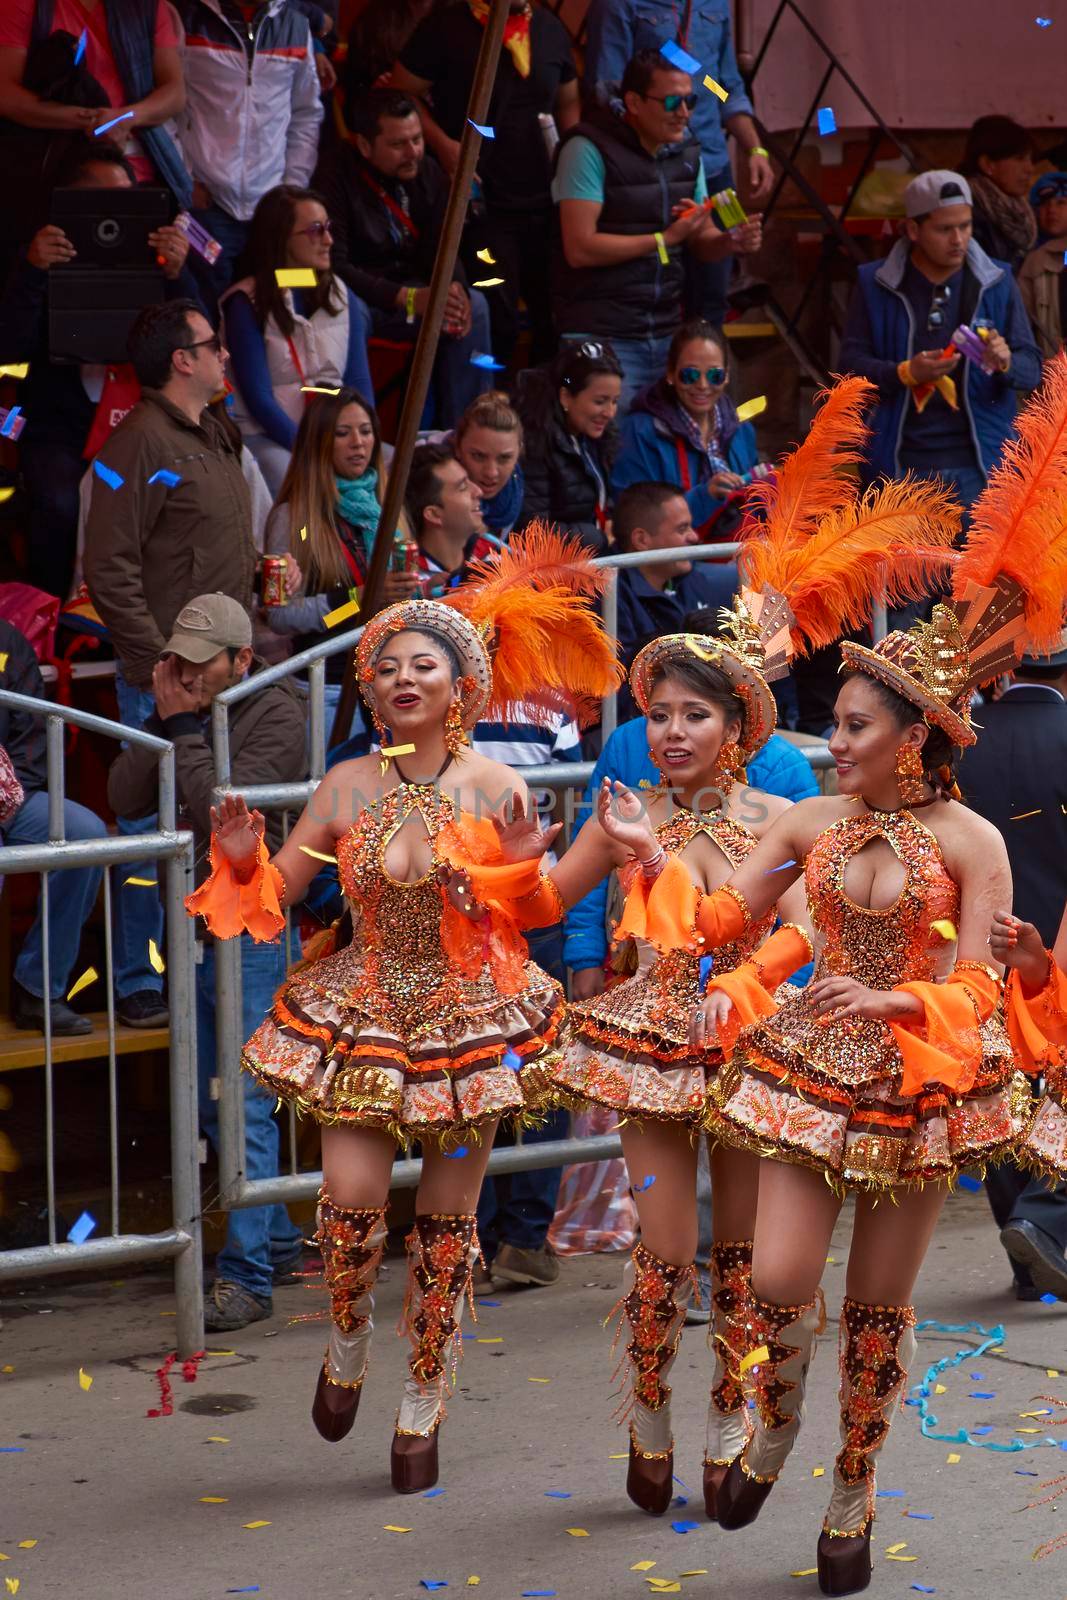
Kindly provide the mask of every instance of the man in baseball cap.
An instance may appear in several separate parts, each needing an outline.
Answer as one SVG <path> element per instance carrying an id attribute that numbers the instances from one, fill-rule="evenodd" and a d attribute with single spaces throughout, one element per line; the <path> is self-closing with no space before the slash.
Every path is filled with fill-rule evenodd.
<path id="1" fill-rule="evenodd" d="M 203 713 L 214 696 L 246 676 L 252 662 L 252 623 L 248 612 L 238 601 L 220 592 L 195 597 L 181 609 L 153 673 L 152 684 L 157 710 L 165 726 L 171 715 Z"/>

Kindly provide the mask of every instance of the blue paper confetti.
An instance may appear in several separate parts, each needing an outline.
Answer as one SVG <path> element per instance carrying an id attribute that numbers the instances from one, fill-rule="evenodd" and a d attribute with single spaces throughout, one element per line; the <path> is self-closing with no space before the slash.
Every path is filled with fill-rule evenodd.
<path id="1" fill-rule="evenodd" d="M 447 1580 L 430 1580 L 422 1579 L 419 1586 L 430 1591 L 435 1591 L 448 1586 Z"/>
<path id="2" fill-rule="evenodd" d="M 176 487 L 181 481 L 181 476 L 167 469 L 158 469 L 147 480 L 150 485 L 159 481 L 169 488 Z"/>
<path id="3" fill-rule="evenodd" d="M 133 110 L 129 110 L 122 113 L 109 121 L 94 128 L 93 132 L 95 137 L 99 137 L 117 125 L 127 120 L 131 120 L 134 115 Z"/>
<path id="4" fill-rule="evenodd" d="M 933 1514 L 925 1513 L 920 1513 L 912 1511 L 907 1511 L 904 1515 L 914 1520 L 934 1520 Z"/>
<path id="5" fill-rule="evenodd" d="M 425 1498 L 433 1498 L 441 1495 L 446 1491 L 441 1487 L 435 1487 L 430 1490 L 425 1492 L 423 1496 Z"/>
<path id="6" fill-rule="evenodd" d="M 983 1437 L 993 1432 L 993 1427 L 988 1425 L 974 1428 L 970 1431 L 977 1437 Z"/>
<path id="7" fill-rule="evenodd" d="M 475 1302 L 479 1308 L 484 1307 L 499 1308 L 503 1302 L 497 1300 L 480 1299 Z"/>
<path id="8" fill-rule="evenodd" d="M 551 1600 L 556 1595 L 556 1591 L 540 1590 L 534 1590 L 532 1591 L 522 1591 L 523 1600 Z"/>
<path id="9" fill-rule="evenodd" d="M 505 370 L 504 364 L 497 362 L 491 354 L 475 352 L 470 358 L 470 364 L 481 369 L 491 371 L 501 371 Z"/>
<path id="10" fill-rule="evenodd" d="M 1040 17 L 1035 18 L 1036 24 L 1040 27 L 1045 28 L 1052 25 L 1052 18 Z"/>
<path id="11" fill-rule="evenodd" d="M 1038 1472 L 1026 1469 L 1014 1469 L 1016 1475 L 1037 1477 L 1041 1475 Z"/>
<path id="12" fill-rule="evenodd" d="M 683 1521 L 679 1520 L 671 1523 L 672 1530 L 679 1534 L 685 1534 L 698 1528 L 701 1525 L 695 1521 Z"/>
<path id="13" fill-rule="evenodd" d="M 831 107 L 819 108 L 817 115 L 817 123 L 819 136 L 827 136 L 835 133 L 837 129 L 835 114 Z"/>
<path id="14" fill-rule="evenodd" d="M 796 867 L 797 863 L 793 858 L 781 864 L 777 867 L 773 869 L 769 869 L 765 875 L 771 875 L 774 873 Z"/>
<path id="15" fill-rule="evenodd" d="M 553 1490 L 544 1492 L 545 1497 L 560 1499 L 566 1499 L 572 1497 L 570 1492 Z"/>
<path id="16" fill-rule="evenodd" d="M 997 1397 L 995 1392 L 983 1391 L 970 1391 L 968 1397 L 983 1400 L 990 1400 Z"/>
<path id="17" fill-rule="evenodd" d="M 9 437 L 13 436 L 21 411 L 21 406 L 15 405 L 8 410 L 0 427 L 0 436 Z"/>
<path id="18" fill-rule="evenodd" d="M 972 1381 L 982 1381 L 984 1377 L 984 1373 L 971 1371 L 968 1375 Z"/>
<path id="19" fill-rule="evenodd" d="M 674 1497 L 672 1504 L 679 1508 L 685 1507 L 689 1502 L 687 1496 L 682 1495 L 678 1495 Z"/>
<path id="20" fill-rule="evenodd" d="M 654 1184 L 656 1180 L 654 1175 L 647 1175 L 639 1186 L 633 1186 L 633 1193 L 641 1193 L 646 1191 Z"/>
<path id="21" fill-rule="evenodd" d="M 467 1156 L 469 1152 L 469 1147 L 463 1146 L 459 1146 L 456 1150 L 446 1153 L 446 1159 L 461 1159 Z"/>
<path id="22" fill-rule="evenodd" d="M 260 1585 L 254 1585 L 238 1588 L 231 1588 L 226 1591 L 227 1594 L 247 1594 L 260 1592 Z"/>
<path id="23" fill-rule="evenodd" d="M 76 1245 L 82 1244 L 97 1227 L 96 1221 L 87 1211 L 83 1211 L 68 1233 L 67 1240 Z"/>
<path id="24" fill-rule="evenodd" d="M 876 1492 L 876 1498 L 904 1498 L 904 1491 L 896 1490 L 882 1490 Z"/>
<path id="25" fill-rule="evenodd" d="M 522 1065 L 522 1059 L 515 1050 L 509 1047 L 506 1051 L 502 1059 L 502 1064 L 507 1067 L 516 1072 L 520 1070 Z"/>
<path id="26" fill-rule="evenodd" d="M 4 1447 L 0 1447 L 0 1453 L 25 1453 L 25 1447 L 9 1446 Z"/>
<path id="27" fill-rule="evenodd" d="M 84 57 L 87 43 L 87 29 L 83 29 L 79 38 L 76 49 L 74 59 L 74 64 L 79 65 Z"/>
<path id="28" fill-rule="evenodd" d="M 911 1586 L 912 1590 L 925 1594 L 932 1594 L 936 1593 L 936 1589 L 928 1586 L 922 1585 L 914 1582 Z"/>
<path id="29" fill-rule="evenodd" d="M 663 57 L 680 70 L 691 75 L 702 71 L 701 63 L 673 40 L 669 39 L 659 45 L 659 52 Z"/>
<path id="30" fill-rule="evenodd" d="M 1051 1305 L 1057 1304 L 1059 1297 L 1052 1293 L 1045 1293 L 1040 1296 L 1041 1303 Z"/>
<path id="31" fill-rule="evenodd" d="M 980 1181 L 971 1176 L 965 1174 L 958 1177 L 958 1187 L 970 1192 L 979 1192 L 983 1186 Z"/>
<path id="32" fill-rule="evenodd" d="M 705 955 L 700 958 L 699 969 L 699 988 L 701 993 L 705 993 L 708 980 L 712 972 L 714 965 L 714 957 L 710 955 Z"/>
<path id="33" fill-rule="evenodd" d="M 471 119 L 468 119 L 469 123 L 482 137 L 490 140 L 495 139 L 495 131 L 491 126 L 481 125 L 475 122 Z"/>
<path id="34" fill-rule="evenodd" d="M 93 461 L 93 470 L 95 476 L 113 490 L 117 490 L 123 486 L 125 480 L 119 473 L 109 468 L 98 459 Z"/>

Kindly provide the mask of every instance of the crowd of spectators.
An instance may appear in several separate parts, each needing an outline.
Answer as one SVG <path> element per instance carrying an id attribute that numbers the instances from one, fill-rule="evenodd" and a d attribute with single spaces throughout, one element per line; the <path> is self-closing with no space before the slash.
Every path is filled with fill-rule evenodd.
<path id="1" fill-rule="evenodd" d="M 210 700 L 245 674 L 324 639 L 338 610 L 357 608 L 380 526 L 391 457 L 377 409 L 399 361 L 402 385 L 423 318 L 489 7 L 487 0 L 369 0 L 344 46 L 328 0 L 9 0 L 0 19 L 0 149 L 20 162 L 0 233 L 0 364 L 28 364 L 16 392 L 25 582 L 66 602 L 81 580 L 114 660 L 117 719 L 175 741 L 180 799 L 206 840 Z M 460 250 L 447 298 L 426 414 L 391 543 L 385 600 L 440 594 L 465 581 L 468 567 L 536 518 L 556 524 L 596 553 L 678 553 L 625 567 L 618 583 L 619 651 L 626 662 L 654 635 L 708 621 L 737 589 L 734 563 L 691 561 L 690 546 L 733 539 L 751 482 L 773 470 L 731 397 L 730 343 L 723 332 L 735 264 L 764 246 L 759 211 L 775 180 L 732 49 L 726 8 L 591 0 L 581 78 L 568 31 L 548 6 L 513 0 Z M 1036 173 L 1032 137 L 1010 118 L 990 115 L 973 125 L 959 171 L 926 172 L 908 186 L 899 236 L 885 257 L 860 268 L 836 365 L 877 385 L 865 476 L 941 476 L 969 507 L 1011 436 L 1018 404 L 1064 341 L 1067 172 Z M 140 187 L 164 192 L 166 218 L 144 232 L 142 270 L 155 284 L 130 329 L 125 361 L 76 359 L 55 349 L 56 314 L 86 250 L 53 218 L 57 192 L 99 190 L 99 206 Z M 87 1020 L 62 999 L 100 876 L 85 868 L 62 874 L 70 915 L 52 926 L 49 996 L 43 995 L 41 922 L 30 928 L 16 969 L 15 1018 L 22 1026 L 84 1032 Z M 135 863 L 115 896 L 114 985 L 119 1020 L 146 1029 L 167 1022 L 164 983 L 147 955 L 163 938 L 161 901 Z M 295 781 L 308 770 L 300 685 L 266 693 L 271 716 L 235 718 L 234 771 Z M 261 1303 L 295 1243 L 283 1211 L 248 1221 L 224 1263 L 224 1282 Z M 539 936 L 543 965 L 576 970 L 581 995 L 604 980 L 604 896 L 569 925 Z M 475 734 L 493 755 L 520 767 L 581 757 L 575 727 L 521 722 Z M 127 748 L 112 772 L 108 799 L 124 835 L 154 829 L 156 798 L 144 752 Z M 48 836 L 41 750 L 24 728 L 16 748 L 25 801 L 0 828 L 5 844 Z M 45 694 L 26 640 L 0 618 L 0 687 Z M 370 747 L 361 714 L 336 729 L 345 657 L 326 663 L 327 728 L 343 753 Z M 637 722 L 608 741 L 600 766 L 630 783 L 650 775 Z M 829 720 L 817 662 L 791 702 L 801 728 L 818 734 Z M 281 979 L 275 964 L 251 947 L 243 954 L 249 1020 Z M 773 739 L 758 781 L 804 789 Z M 713 197 L 736 187 L 750 215 L 733 227 L 719 225 Z M 262 562 L 287 556 L 281 603 L 264 603 Z M 949 341 L 962 324 L 981 334 L 987 359 L 965 360 Z M 197 982 L 202 1052 L 214 1050 L 208 976 Z M 68 801 L 70 837 L 103 834 L 97 815 Z M 497 1245 L 540 1251 L 530 1228 L 508 1234 L 503 1206 Z M 213 1313 L 218 1328 L 250 1310 L 226 1288 Z M 273 1149 L 261 1106 L 247 1112 L 268 1171 Z M 688 51 L 721 91 L 684 69 Z M 0 744 L 16 738 L 0 709 Z"/>

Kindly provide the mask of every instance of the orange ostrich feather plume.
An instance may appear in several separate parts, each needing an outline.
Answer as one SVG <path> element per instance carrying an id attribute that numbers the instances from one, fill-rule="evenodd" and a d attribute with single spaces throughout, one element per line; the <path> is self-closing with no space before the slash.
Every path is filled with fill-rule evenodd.
<path id="1" fill-rule="evenodd" d="M 625 674 L 591 602 L 608 585 L 610 573 L 594 567 L 589 551 L 577 539 L 535 522 L 499 552 L 471 564 L 469 581 L 449 594 L 446 599 L 487 635 L 493 666 L 493 691 L 487 714 L 503 720 L 539 712 L 546 722 L 557 712 L 575 718 L 585 727 L 599 715 L 601 700 L 623 684 Z"/>
<path id="2" fill-rule="evenodd" d="M 973 506 L 970 531 L 954 573 L 953 594 L 960 601 L 972 596 L 968 584 L 988 588 L 1010 580 L 1023 591 L 1025 639 L 1020 638 L 1019 647 L 1040 655 L 1054 648 L 1062 632 L 1067 585 L 1067 354 L 1061 353 L 1045 366 L 1045 379 L 1016 419 L 1016 437 L 1007 443 L 985 489 Z"/>
<path id="3" fill-rule="evenodd" d="M 758 532 L 781 543 L 797 543 L 816 531 L 824 518 L 839 509 L 843 495 L 856 493 L 852 470 L 861 460 L 869 431 L 862 414 L 878 398 L 875 384 L 861 377 L 841 377 L 818 398 L 822 400 L 804 440 L 777 465 L 773 476 L 752 485 L 746 498 L 746 506 L 760 518 Z"/>

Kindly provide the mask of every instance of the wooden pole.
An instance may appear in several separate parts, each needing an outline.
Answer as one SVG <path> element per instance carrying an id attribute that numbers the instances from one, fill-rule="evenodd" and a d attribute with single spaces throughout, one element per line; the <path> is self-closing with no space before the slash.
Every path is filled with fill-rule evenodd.
<path id="1" fill-rule="evenodd" d="M 504 32 L 509 13 L 509 0 L 492 0 L 492 10 L 484 31 L 468 104 L 457 169 L 453 179 L 435 260 L 427 308 L 420 325 L 384 501 L 364 585 L 359 620 L 364 625 L 381 607 L 381 596 L 406 487 L 419 426 L 432 377 L 449 289 L 452 282 L 482 137 L 471 124 L 485 125 L 501 52 Z M 349 659 L 329 744 L 331 749 L 347 736 L 358 697 L 353 654 Z"/>

